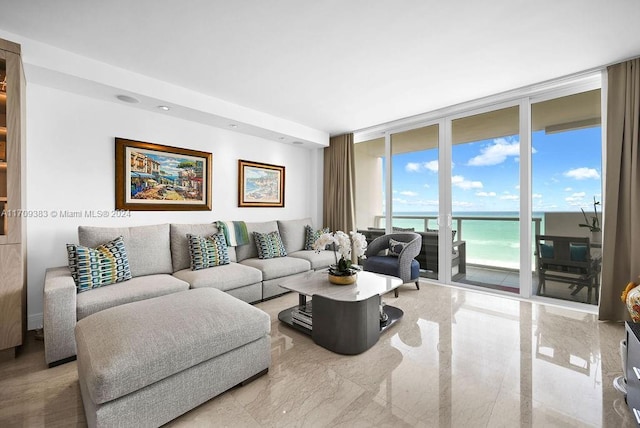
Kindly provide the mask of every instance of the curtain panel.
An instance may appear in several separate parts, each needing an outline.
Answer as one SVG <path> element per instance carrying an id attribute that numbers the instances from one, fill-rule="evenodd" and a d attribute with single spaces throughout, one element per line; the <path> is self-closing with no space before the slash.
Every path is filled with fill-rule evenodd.
<path id="1" fill-rule="evenodd" d="M 619 321 L 629 319 L 625 304 L 621 302 L 620 295 L 628 281 L 636 279 L 640 274 L 640 155 L 639 141 L 640 121 L 640 58 L 608 67 L 607 129 L 606 134 L 606 179 L 604 213 L 602 277 L 599 319 Z"/>
<path id="2" fill-rule="evenodd" d="M 353 134 L 346 134 L 330 138 L 330 145 L 324 149 L 323 210 L 324 227 L 328 227 L 333 231 L 341 230 L 347 232 L 355 229 L 355 168 Z"/>

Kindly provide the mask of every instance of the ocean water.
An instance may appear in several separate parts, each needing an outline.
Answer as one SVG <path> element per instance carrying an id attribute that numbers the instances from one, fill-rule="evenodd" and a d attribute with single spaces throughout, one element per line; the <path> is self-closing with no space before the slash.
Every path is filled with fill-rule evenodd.
<path id="1" fill-rule="evenodd" d="M 467 263 L 478 264 L 515 269 L 519 268 L 520 246 L 520 236 L 518 216 L 518 212 L 464 212 L 453 214 L 453 229 L 458 230 L 457 217 L 485 217 L 504 218 L 504 220 L 472 219 L 463 219 L 460 228 L 456 234 L 456 240 L 466 240 L 466 249 Z M 400 227 L 413 228 L 418 231 L 424 231 L 424 219 L 407 219 L 393 218 L 393 226 Z M 393 216 L 423 216 L 436 217 L 438 213 L 428 212 L 396 212 Z M 540 233 L 544 233 L 544 213 L 534 213 L 532 217 L 541 219 L 540 226 Z M 433 218 L 429 223 L 429 228 L 437 228 L 436 222 Z M 532 224 L 532 239 L 535 234 L 535 224 Z M 384 227 L 384 219 L 381 226 Z"/>

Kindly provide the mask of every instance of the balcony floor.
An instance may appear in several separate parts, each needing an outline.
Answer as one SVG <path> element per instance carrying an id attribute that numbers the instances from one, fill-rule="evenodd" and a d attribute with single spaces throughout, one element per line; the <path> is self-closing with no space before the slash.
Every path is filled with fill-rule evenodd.
<path id="1" fill-rule="evenodd" d="M 478 286 L 486 288 L 510 292 L 518 294 L 520 289 L 519 273 L 510 270 L 493 267 L 484 267 L 467 265 L 465 274 L 456 274 L 453 278 L 454 282 Z M 596 290 L 592 288 L 592 295 L 591 302 L 587 302 L 588 298 L 588 290 L 586 287 L 573 294 L 576 290 L 568 284 L 550 281 L 547 281 L 545 297 L 575 302 L 586 303 L 597 305 L 596 298 Z M 536 294 L 538 290 L 538 279 L 536 273 L 533 276 L 533 289 Z"/>

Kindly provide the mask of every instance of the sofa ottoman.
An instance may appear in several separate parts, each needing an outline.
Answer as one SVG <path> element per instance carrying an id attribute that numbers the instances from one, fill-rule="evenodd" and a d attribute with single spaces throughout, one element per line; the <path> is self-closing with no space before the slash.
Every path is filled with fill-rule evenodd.
<path id="1" fill-rule="evenodd" d="M 229 389 L 267 371 L 271 361 L 270 348 L 270 317 L 264 312 L 217 289 L 200 288 L 126 304 L 100 311 L 78 321 L 75 328 L 78 374 L 84 408 L 89 426 L 160 426 Z"/>

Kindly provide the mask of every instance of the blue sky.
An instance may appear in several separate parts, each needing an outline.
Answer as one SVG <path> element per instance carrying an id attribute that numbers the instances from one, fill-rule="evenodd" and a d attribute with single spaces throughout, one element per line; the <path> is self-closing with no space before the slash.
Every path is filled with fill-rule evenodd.
<path id="1" fill-rule="evenodd" d="M 593 208 L 593 197 L 601 201 L 601 127 L 595 127 L 547 135 L 542 130 L 533 134 L 532 176 L 533 211 L 579 211 L 581 207 L 588 211 Z M 513 136 L 455 145 L 452 152 L 453 167 L 452 172 L 453 212 L 498 211 L 519 211 L 519 136 Z M 428 150 L 396 155 L 392 159 L 393 177 L 393 212 L 432 212 L 438 210 L 438 150 Z"/>

